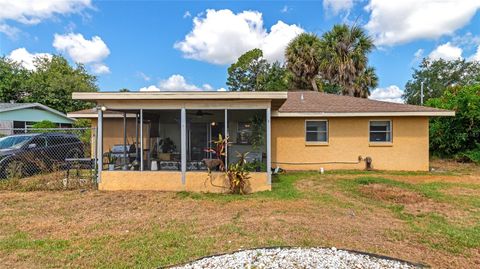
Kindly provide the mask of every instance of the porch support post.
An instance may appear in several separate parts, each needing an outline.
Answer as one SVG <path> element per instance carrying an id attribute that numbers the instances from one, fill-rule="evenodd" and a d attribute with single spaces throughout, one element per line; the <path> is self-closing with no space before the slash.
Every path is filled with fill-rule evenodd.
<path id="1" fill-rule="evenodd" d="M 266 129 L 266 136 L 267 158 L 267 176 L 268 184 L 271 184 L 271 109 L 269 106 L 266 111 L 266 124 L 267 122 Z"/>
<path id="2" fill-rule="evenodd" d="M 140 157 L 140 171 L 143 171 L 144 169 L 144 160 L 143 155 L 144 151 L 143 147 L 144 149 L 143 140 L 144 142 L 143 135 L 143 109 L 140 109 Z"/>
<path id="3" fill-rule="evenodd" d="M 182 181 L 182 185 L 185 185 L 186 181 L 186 165 L 187 155 L 186 157 L 187 149 L 187 141 L 186 137 L 187 133 L 186 126 L 186 109 L 182 107 L 181 112 L 181 167 Z"/>
<path id="4" fill-rule="evenodd" d="M 127 170 L 127 150 L 126 146 L 127 142 L 127 133 L 126 129 L 127 125 L 127 115 L 125 111 L 123 114 L 123 146 L 124 152 L 123 150 L 124 156 L 123 167 L 121 168 Z"/>
<path id="5" fill-rule="evenodd" d="M 137 112 L 135 115 L 135 148 L 136 152 L 135 159 L 137 162 L 138 164 L 139 156 L 139 144 L 138 137 L 139 139 L 138 133 L 139 135 L 138 126 L 138 122 L 139 116 Z"/>
<path id="6" fill-rule="evenodd" d="M 228 109 L 225 109 L 224 116 L 224 120 L 225 138 L 227 138 L 229 137 L 228 128 Z M 228 168 L 228 139 L 227 142 L 225 146 L 225 170 L 229 169 Z"/>
<path id="7" fill-rule="evenodd" d="M 101 183 L 101 173 L 103 169 L 103 113 L 102 109 L 98 108 L 97 111 L 98 111 L 97 124 L 97 134 L 96 140 L 97 148 L 96 152 L 97 154 L 96 159 L 97 157 L 97 183 Z"/>

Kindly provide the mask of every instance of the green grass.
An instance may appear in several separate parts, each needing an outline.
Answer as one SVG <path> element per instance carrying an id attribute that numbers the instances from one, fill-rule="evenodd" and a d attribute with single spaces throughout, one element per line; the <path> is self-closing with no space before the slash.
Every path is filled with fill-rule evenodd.
<path id="1" fill-rule="evenodd" d="M 480 204 L 480 195 L 466 196 L 455 196 L 446 194 L 442 191 L 453 187 L 457 187 L 478 190 L 480 185 L 457 183 L 433 182 L 417 184 L 413 184 L 380 177 L 359 177 L 354 179 L 346 179 L 338 181 L 338 185 L 344 190 L 358 199 L 371 205 L 385 208 L 391 211 L 395 217 L 408 223 L 412 232 L 417 233 L 419 241 L 428 245 L 435 249 L 439 249 L 453 253 L 460 253 L 467 249 L 480 247 L 480 224 L 468 226 L 458 224 L 448 220 L 442 215 L 435 212 L 415 215 L 404 211 L 404 205 L 392 202 L 379 201 L 364 195 L 359 191 L 359 187 L 363 185 L 376 184 L 382 184 L 418 193 L 424 197 L 439 203 L 444 203 L 452 205 L 467 212 L 472 208 L 478 208 Z M 480 223 L 480 218 L 479 214 L 471 214 L 470 217 Z"/>
<path id="2" fill-rule="evenodd" d="M 251 199 L 262 199 L 285 200 L 292 200 L 302 198 L 302 193 L 293 186 L 299 180 L 311 177 L 314 175 L 319 174 L 314 172 L 301 172 L 299 173 L 292 173 L 276 175 L 272 176 L 272 191 L 267 191 L 244 195 L 221 194 L 209 193 L 204 193 L 182 192 L 177 193 L 176 197 L 183 199 L 188 198 L 198 200 L 209 200 L 227 202 Z"/>

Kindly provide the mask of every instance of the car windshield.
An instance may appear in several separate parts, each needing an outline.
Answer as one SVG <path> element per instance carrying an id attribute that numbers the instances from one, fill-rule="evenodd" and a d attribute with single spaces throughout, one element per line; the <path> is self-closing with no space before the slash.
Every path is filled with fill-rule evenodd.
<path id="1" fill-rule="evenodd" d="M 12 148 L 17 149 L 21 147 L 28 141 L 32 138 L 32 136 L 26 135 L 21 135 L 19 136 L 9 136 L 1 138 L 0 139 L 0 149 L 8 149 Z"/>

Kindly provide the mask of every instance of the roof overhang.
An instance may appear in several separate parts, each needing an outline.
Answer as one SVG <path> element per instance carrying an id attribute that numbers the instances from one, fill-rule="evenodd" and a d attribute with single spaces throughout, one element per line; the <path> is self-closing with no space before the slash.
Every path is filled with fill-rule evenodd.
<path id="1" fill-rule="evenodd" d="M 98 118 L 98 112 L 92 110 L 92 112 L 90 113 L 80 113 L 72 112 L 67 114 L 68 117 L 78 119 L 94 119 Z M 105 113 L 103 114 L 103 118 L 124 118 L 124 117 L 123 113 L 117 113 L 113 114 Z M 126 113 L 126 117 L 129 118 L 134 118 L 137 116 L 134 114 L 130 113 Z"/>
<path id="2" fill-rule="evenodd" d="M 274 111 L 272 113 L 272 117 L 384 117 L 407 116 L 421 116 L 425 117 L 446 116 L 455 116 L 455 111 L 446 111 L 424 112 L 330 112 L 326 113 L 322 112 L 282 112 Z"/>
<path id="3" fill-rule="evenodd" d="M 231 100 L 258 100 L 271 101 L 272 110 L 278 109 L 286 100 L 288 96 L 287 92 L 233 92 L 227 91 L 223 92 L 207 91 L 190 91 L 174 92 L 160 91 L 158 92 L 75 92 L 71 95 L 73 99 L 82 100 L 87 100 L 99 102 L 103 101 L 116 100 L 183 100 L 187 101 L 198 100 L 218 101 L 222 100 L 226 101 Z"/>

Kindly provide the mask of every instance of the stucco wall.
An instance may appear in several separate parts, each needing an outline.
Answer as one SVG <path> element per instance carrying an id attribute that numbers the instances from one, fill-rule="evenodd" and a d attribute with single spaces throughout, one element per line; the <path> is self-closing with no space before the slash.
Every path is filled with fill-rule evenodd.
<path id="1" fill-rule="evenodd" d="M 329 142 L 325 145 L 310 145 L 305 142 L 305 118 L 272 118 L 272 167 L 279 166 L 287 170 L 317 170 L 322 167 L 326 169 L 362 169 L 366 166 L 364 162 L 357 164 L 310 164 L 304 165 L 276 164 L 276 162 L 295 163 L 346 162 L 354 162 L 358 160 L 358 156 L 371 157 L 373 161 L 373 168 L 383 170 L 397 170 L 428 171 L 429 164 L 428 117 L 401 117 L 381 118 L 357 117 L 353 118 L 327 118 L 329 126 Z M 382 145 L 369 143 L 369 120 L 392 120 L 393 142 Z"/>
<path id="2" fill-rule="evenodd" d="M 224 187 L 228 185 L 224 173 L 212 173 L 212 180 L 211 182 L 207 172 L 186 172 L 185 185 L 182 184 L 181 179 L 182 175 L 181 172 L 167 171 L 102 171 L 101 178 L 99 185 L 99 190 L 146 190 L 169 191 L 211 192 L 218 193 L 226 192 L 228 189 Z M 250 173 L 250 192 L 256 192 L 260 191 L 271 190 L 271 186 L 267 181 L 267 173 L 256 173 Z"/>

